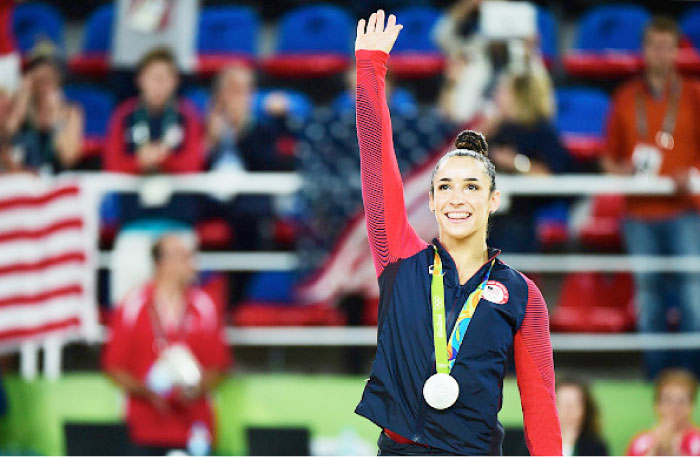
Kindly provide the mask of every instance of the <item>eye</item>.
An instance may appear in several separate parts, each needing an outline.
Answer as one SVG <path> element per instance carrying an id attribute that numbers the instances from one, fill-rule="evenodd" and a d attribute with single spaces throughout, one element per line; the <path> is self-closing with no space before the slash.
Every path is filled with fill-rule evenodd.
<path id="1" fill-rule="evenodd" d="M 476 184 L 468 184 L 467 187 L 468 190 L 471 190 L 476 191 L 480 189 L 478 185 Z"/>
<path id="2" fill-rule="evenodd" d="M 449 190 L 450 188 L 451 187 L 447 184 L 442 184 L 438 186 L 438 190 Z"/>

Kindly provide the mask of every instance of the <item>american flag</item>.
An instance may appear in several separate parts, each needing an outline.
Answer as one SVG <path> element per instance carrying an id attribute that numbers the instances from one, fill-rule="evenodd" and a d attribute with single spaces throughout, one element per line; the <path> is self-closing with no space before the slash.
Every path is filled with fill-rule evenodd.
<path id="1" fill-rule="evenodd" d="M 44 179 L 29 175 L 4 175 L 0 181 L 0 349 L 11 350 L 18 348 L 22 342 L 56 336 L 68 340 L 81 337 L 92 338 L 97 332 L 94 260 L 96 253 L 96 209 L 92 206 L 90 197 L 75 179 Z"/>
<path id="2" fill-rule="evenodd" d="M 360 294 L 368 298 L 377 299 L 379 292 L 373 259 L 370 251 L 364 214 L 360 214 L 350 222 L 327 260 L 317 272 L 299 286 L 297 291 L 300 302 L 336 302 L 339 297 L 348 294 Z M 438 228 L 434 216 L 429 209 L 429 199 L 430 177 L 437 161 L 448 148 L 443 148 L 438 155 L 434 155 L 404 179 L 404 195 L 409 221 L 419 236 L 428 243 L 438 236 Z"/>

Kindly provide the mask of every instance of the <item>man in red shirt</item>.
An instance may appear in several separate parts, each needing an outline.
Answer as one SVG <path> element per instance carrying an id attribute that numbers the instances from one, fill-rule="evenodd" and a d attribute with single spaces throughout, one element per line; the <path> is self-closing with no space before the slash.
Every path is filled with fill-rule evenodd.
<path id="1" fill-rule="evenodd" d="M 687 190 L 688 178 L 696 165 L 700 163 L 700 130 L 696 127 L 700 114 L 700 91 L 695 81 L 683 77 L 676 72 L 674 63 L 678 52 L 679 30 L 672 18 L 655 17 L 645 29 L 643 50 L 646 67 L 643 76 L 626 83 L 616 91 L 609 121 L 603 168 L 608 173 L 613 174 L 672 177 L 677 183 L 677 192 L 670 196 L 631 196 L 626 199 L 626 217 L 624 235 L 628 251 L 635 255 L 668 255 L 683 256 L 700 254 L 700 218 L 692 197 Z M 638 313 L 638 330 L 642 332 L 667 332 L 665 303 L 668 297 L 664 288 L 664 279 L 659 272 L 637 272 L 635 276 Z M 672 289 L 678 294 L 678 303 L 682 316 L 680 322 L 681 331 L 700 331 L 700 276 L 696 273 L 686 273 L 678 275 Z M 653 378 L 662 369 L 668 365 L 667 355 L 660 352 L 648 352 L 645 356 L 649 378 Z M 700 365 L 696 355 L 687 352 L 682 355 L 684 367 L 696 372 L 700 370 Z"/>
<path id="2" fill-rule="evenodd" d="M 161 454 L 172 448 L 184 449 L 195 432 L 202 438 L 202 431 L 210 444 L 214 434 L 214 422 L 212 408 L 208 395 L 220 380 L 230 363 L 230 355 L 224 340 L 223 331 L 215 305 L 203 291 L 191 285 L 195 275 L 193 251 L 179 235 L 164 235 L 155 245 L 152 252 L 155 265 L 155 274 L 152 282 L 130 293 L 113 316 L 109 336 L 103 355 L 103 366 L 108 375 L 126 391 L 128 400 L 126 416 L 130 437 L 140 455 Z"/>

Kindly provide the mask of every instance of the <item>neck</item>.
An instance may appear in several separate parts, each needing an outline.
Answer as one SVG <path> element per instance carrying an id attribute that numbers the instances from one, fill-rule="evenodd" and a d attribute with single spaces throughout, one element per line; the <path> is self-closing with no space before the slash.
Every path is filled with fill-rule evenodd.
<path id="1" fill-rule="evenodd" d="M 576 426 L 572 425 L 562 424 L 561 426 L 562 438 L 563 442 L 569 444 L 574 444 L 578 438 L 580 434 L 580 428 Z"/>
<path id="2" fill-rule="evenodd" d="M 161 277 L 156 279 L 154 286 L 155 292 L 155 296 L 160 300 L 158 301 L 164 303 L 171 307 L 176 305 L 180 305 L 184 296 L 186 288 L 181 283 L 171 279 Z"/>
<path id="3" fill-rule="evenodd" d="M 648 72 L 647 73 L 647 82 L 655 92 L 659 93 L 664 91 L 670 79 L 673 74 L 673 70 L 653 70 Z"/>
<path id="4" fill-rule="evenodd" d="M 440 240 L 442 244 L 454 260 L 460 279 L 460 283 L 464 283 L 471 278 L 474 274 L 488 259 L 488 252 L 485 234 L 472 234 L 474 235 L 461 239 L 456 239 L 449 237 L 441 237 Z"/>

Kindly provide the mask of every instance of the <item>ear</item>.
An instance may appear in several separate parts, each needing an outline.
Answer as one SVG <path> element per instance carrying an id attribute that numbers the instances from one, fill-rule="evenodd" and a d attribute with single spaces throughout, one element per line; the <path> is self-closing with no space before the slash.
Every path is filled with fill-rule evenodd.
<path id="1" fill-rule="evenodd" d="M 491 195 L 489 201 L 489 213 L 491 214 L 493 213 L 499 208 L 501 195 L 499 190 L 495 190 Z"/>
<path id="2" fill-rule="evenodd" d="M 435 213 L 435 208 L 434 195 L 429 190 L 429 207 L 431 212 Z"/>

